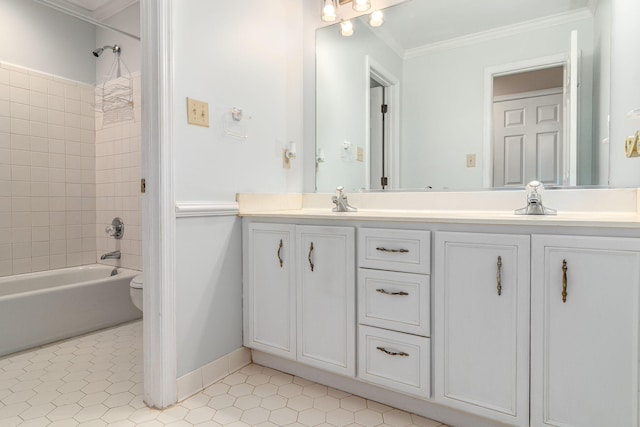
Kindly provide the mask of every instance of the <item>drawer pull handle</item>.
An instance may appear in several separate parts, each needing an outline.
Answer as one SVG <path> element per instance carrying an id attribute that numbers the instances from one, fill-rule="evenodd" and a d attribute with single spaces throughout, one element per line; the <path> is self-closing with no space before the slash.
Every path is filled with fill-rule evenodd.
<path id="1" fill-rule="evenodd" d="M 502 270 L 502 261 L 501 256 L 498 256 L 497 265 L 497 292 L 499 296 L 501 296 L 502 290 L 502 280 L 501 276 Z"/>
<path id="2" fill-rule="evenodd" d="M 562 297 L 563 303 L 566 303 L 567 297 L 567 263 L 566 259 L 564 259 L 562 265 Z"/>
<path id="3" fill-rule="evenodd" d="M 283 240 L 281 239 L 279 243 L 277 254 L 277 255 L 279 262 L 280 267 L 283 268 L 283 260 L 281 256 L 281 251 L 283 247 Z"/>
<path id="4" fill-rule="evenodd" d="M 407 253 L 410 251 L 407 249 L 388 249 L 384 247 L 377 247 L 376 250 L 381 252 L 394 253 Z"/>
<path id="5" fill-rule="evenodd" d="M 376 289 L 376 293 L 377 292 L 387 295 L 396 296 L 406 296 L 410 295 L 408 293 L 403 291 L 397 292 L 391 292 L 387 291 L 384 289 Z"/>
<path id="6" fill-rule="evenodd" d="M 376 347 L 377 349 L 378 350 L 392 356 L 401 356 L 405 357 L 410 355 L 409 354 L 401 351 L 400 352 L 390 351 L 383 347 Z"/>
<path id="7" fill-rule="evenodd" d="M 310 269 L 313 273 L 315 267 L 313 262 L 312 260 L 312 256 L 314 249 L 313 242 L 311 242 L 310 245 L 310 247 L 308 255 L 308 260 L 310 268 Z"/>

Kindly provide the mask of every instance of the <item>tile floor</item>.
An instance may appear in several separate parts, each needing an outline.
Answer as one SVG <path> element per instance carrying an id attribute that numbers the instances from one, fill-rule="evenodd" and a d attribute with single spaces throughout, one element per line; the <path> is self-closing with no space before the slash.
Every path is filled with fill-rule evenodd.
<path id="1" fill-rule="evenodd" d="M 293 427 L 332 426 L 392 426 L 447 427 L 442 424 L 337 390 L 268 368 L 253 364 L 245 367 L 177 405 L 163 411 L 147 408 L 142 399 L 142 321 L 132 323 L 46 346 L 0 359 L 0 426 L 100 427 L 225 426 L 241 427 L 248 426 L 289 426 Z"/>

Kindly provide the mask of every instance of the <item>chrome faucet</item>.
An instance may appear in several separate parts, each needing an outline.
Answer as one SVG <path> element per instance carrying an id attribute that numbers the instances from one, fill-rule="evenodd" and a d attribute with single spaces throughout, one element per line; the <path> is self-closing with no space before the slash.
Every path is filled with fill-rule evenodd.
<path id="1" fill-rule="evenodd" d="M 515 215 L 557 215 L 557 210 L 545 207 L 542 202 L 542 196 L 544 189 L 543 184 L 538 181 L 531 181 L 527 186 L 526 190 L 527 192 L 527 206 L 523 208 L 515 210 Z"/>
<path id="2" fill-rule="evenodd" d="M 334 212 L 356 212 L 358 209 L 350 205 L 347 199 L 347 196 L 344 190 L 344 187 L 340 186 L 336 188 L 336 195 L 332 197 L 332 201 L 336 206 L 331 210 Z"/>
<path id="3" fill-rule="evenodd" d="M 110 259 L 121 259 L 121 252 L 120 250 L 117 250 L 103 254 L 100 258 L 101 260 Z"/>

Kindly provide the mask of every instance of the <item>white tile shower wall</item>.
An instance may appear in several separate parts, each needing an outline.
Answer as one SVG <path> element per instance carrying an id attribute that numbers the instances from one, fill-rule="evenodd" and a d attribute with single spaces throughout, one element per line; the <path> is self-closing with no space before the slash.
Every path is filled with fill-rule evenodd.
<path id="1" fill-rule="evenodd" d="M 140 270 L 142 269 L 141 205 L 140 183 L 141 171 L 141 115 L 140 102 L 141 87 L 139 74 L 133 74 L 134 121 L 103 125 L 101 113 L 96 113 L 96 192 L 97 214 L 97 256 L 119 249 L 122 255 L 120 260 L 98 260 L 102 263 Z M 116 240 L 106 235 L 105 228 L 116 217 L 121 217 L 125 225 L 125 231 L 122 239 Z"/>
<path id="2" fill-rule="evenodd" d="M 91 106 L 94 99 L 94 90 L 92 86 L 0 62 L 0 276 L 94 263 L 96 258 L 95 169 L 95 115 Z"/>

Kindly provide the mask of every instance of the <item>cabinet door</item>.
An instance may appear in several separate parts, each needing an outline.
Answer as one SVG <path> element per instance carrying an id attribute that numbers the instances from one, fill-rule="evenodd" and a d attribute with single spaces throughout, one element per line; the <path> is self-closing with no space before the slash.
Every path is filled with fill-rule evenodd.
<path id="1" fill-rule="evenodd" d="M 531 412 L 532 426 L 560 426 L 565 427 L 638 426 L 638 322 L 640 274 L 640 239 L 558 236 L 532 236 L 532 301 Z"/>
<path id="2" fill-rule="evenodd" d="M 295 359 L 296 352 L 295 341 L 295 297 L 294 276 L 295 270 L 293 264 L 295 260 L 295 225 L 250 223 L 245 229 L 246 241 L 244 266 L 244 334 L 245 346 L 257 349 L 284 357 Z"/>
<path id="3" fill-rule="evenodd" d="M 299 246 L 298 255 L 298 327 L 297 334 L 298 360 L 323 369 L 350 376 L 355 376 L 355 273 L 354 228 L 341 227 L 297 226 L 297 233 Z"/>
<path id="4" fill-rule="evenodd" d="M 440 403 L 512 425 L 527 426 L 529 421 L 528 379 L 529 373 L 529 307 L 530 241 L 529 236 L 440 232 L 436 234 L 435 294 L 434 316 L 435 398 Z"/>

